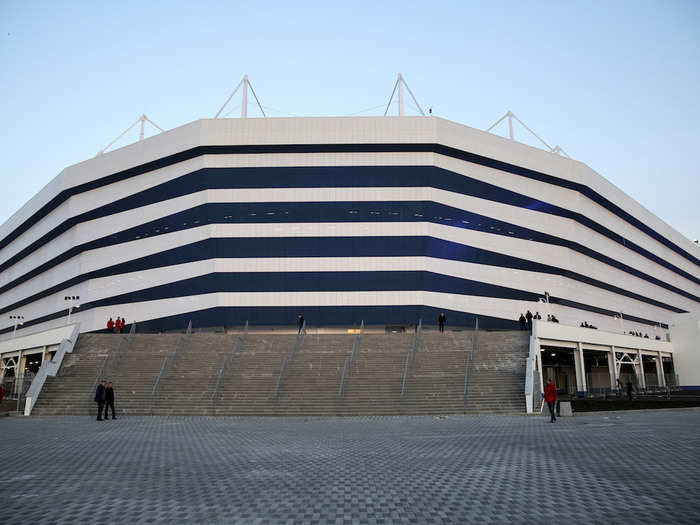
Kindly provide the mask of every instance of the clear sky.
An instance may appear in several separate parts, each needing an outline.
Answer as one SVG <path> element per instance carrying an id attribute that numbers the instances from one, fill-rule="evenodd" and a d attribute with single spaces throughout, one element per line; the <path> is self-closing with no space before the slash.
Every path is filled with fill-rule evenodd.
<path id="1" fill-rule="evenodd" d="M 144 112 L 165 130 L 200 118 L 213 116 L 245 72 L 270 116 L 382 115 L 399 70 L 424 108 L 431 107 L 436 115 L 484 130 L 510 109 L 551 145 L 560 145 L 574 158 L 584 162 L 689 238 L 700 238 L 700 131 L 700 2 L 696 0 L 540 2 L 408 2 L 140 1 L 58 1 L 0 0 L 0 182 L 0 224 L 68 165 L 91 158 Z M 239 96 L 225 113 L 240 114 Z M 138 140 L 136 129 L 116 146 Z M 516 128 L 516 138 L 531 143 L 523 130 Z M 259 114 L 251 103 L 248 116 Z"/>

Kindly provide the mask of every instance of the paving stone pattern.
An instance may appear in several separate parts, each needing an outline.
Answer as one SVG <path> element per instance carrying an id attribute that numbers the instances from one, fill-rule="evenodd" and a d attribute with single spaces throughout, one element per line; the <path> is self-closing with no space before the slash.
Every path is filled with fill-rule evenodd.
<path id="1" fill-rule="evenodd" d="M 2 523 L 117 523 L 366 524 L 552 523 L 698 523 L 700 504 L 694 490 L 700 485 L 700 410 L 685 410 L 579 416 L 549 424 L 544 417 L 482 415 L 330 418 L 298 418 L 133 417 L 100 423 L 88 417 L 0 418 L 0 446 L 3 458 L 2 493 Z"/>

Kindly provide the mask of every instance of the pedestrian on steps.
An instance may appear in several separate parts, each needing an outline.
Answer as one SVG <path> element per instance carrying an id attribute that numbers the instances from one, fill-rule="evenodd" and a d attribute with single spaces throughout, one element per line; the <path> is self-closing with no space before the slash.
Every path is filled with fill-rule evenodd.
<path id="1" fill-rule="evenodd" d="M 108 381 L 105 391 L 105 400 L 104 419 L 106 420 L 110 418 L 108 417 L 110 406 L 112 413 L 112 419 L 114 420 L 118 419 L 116 417 L 114 403 L 115 398 L 114 396 L 113 383 Z"/>
<path id="2" fill-rule="evenodd" d="M 97 421 L 103 421 L 102 415 L 105 402 L 105 398 L 106 394 L 105 389 L 105 381 L 101 380 L 99 385 L 97 387 L 95 397 L 95 401 L 98 406 Z"/>
<path id="3" fill-rule="evenodd" d="M 532 323 L 533 315 L 528 309 L 525 318 L 526 316 L 526 318 L 528 330 L 532 330 Z"/>
<path id="4" fill-rule="evenodd" d="M 557 399 L 557 390 L 555 385 L 551 378 L 547 380 L 544 391 L 544 399 L 548 406 L 550 413 L 551 418 L 549 422 L 553 423 L 556 421 L 555 410 L 555 406 Z"/>
<path id="5" fill-rule="evenodd" d="M 439 315 L 438 322 L 439 326 L 439 330 L 442 334 L 444 331 L 444 326 L 446 322 L 446 317 L 444 312 L 443 312 Z"/>
<path id="6" fill-rule="evenodd" d="M 299 314 L 298 317 L 298 334 L 300 334 L 304 328 L 305 331 L 304 324 L 305 322 L 304 317 L 302 314 Z"/>
<path id="7" fill-rule="evenodd" d="M 120 332 L 121 324 L 121 318 L 119 317 L 116 318 L 114 329 L 115 327 L 115 333 L 119 333 Z"/>
<path id="8" fill-rule="evenodd" d="M 527 321 L 523 313 L 521 313 L 519 318 L 520 328 L 522 331 L 526 330 L 527 325 Z"/>
<path id="9" fill-rule="evenodd" d="M 114 330 L 115 324 L 112 318 L 110 317 L 107 323 L 107 328 L 109 332 L 113 332 Z"/>

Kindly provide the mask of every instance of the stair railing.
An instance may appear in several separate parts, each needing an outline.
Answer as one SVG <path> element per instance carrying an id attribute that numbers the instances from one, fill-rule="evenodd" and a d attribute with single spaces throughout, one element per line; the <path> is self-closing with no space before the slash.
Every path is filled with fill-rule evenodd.
<path id="1" fill-rule="evenodd" d="M 413 362 L 415 355 L 415 353 L 419 351 L 420 344 L 422 333 L 422 319 L 420 319 L 415 332 L 413 344 L 410 355 L 411 362 Z"/>
<path id="2" fill-rule="evenodd" d="M 404 371 L 402 382 L 402 387 L 401 396 L 405 395 L 408 375 L 410 370 L 410 366 L 413 362 L 416 354 L 419 350 L 422 332 L 422 319 L 419 319 L 419 322 L 416 328 L 414 339 L 412 347 L 407 356 Z"/>
<path id="3" fill-rule="evenodd" d="M 354 338 L 352 350 L 350 356 L 345 359 L 343 371 L 341 378 L 338 395 L 343 398 L 344 394 L 344 389 L 346 380 L 356 356 L 359 349 L 364 327 L 364 321 L 362 320 L 359 332 Z"/>
<path id="4" fill-rule="evenodd" d="M 153 386 L 152 393 L 152 401 L 154 400 L 158 390 L 160 382 L 166 368 L 168 358 L 164 356 L 162 363 L 159 373 Z"/>
<path id="5" fill-rule="evenodd" d="M 409 369 L 409 367 L 411 360 L 411 353 L 410 350 L 407 354 L 405 364 L 402 382 L 402 387 L 401 396 L 405 395 L 406 390 L 406 386 Z"/>
<path id="6" fill-rule="evenodd" d="M 465 367 L 465 374 L 463 396 L 464 394 L 464 405 L 466 408 L 467 401 L 468 385 L 471 366 L 473 360 L 474 354 L 477 348 L 478 344 L 478 336 L 479 324 L 478 317 L 476 317 L 475 322 L 475 327 L 472 338 L 472 347 L 470 351 L 467 356 Z"/>
<path id="7" fill-rule="evenodd" d="M 283 360 L 279 375 L 278 377 L 273 395 L 274 398 L 278 398 L 280 392 L 283 384 L 283 380 L 286 368 L 288 364 L 291 364 L 297 351 L 300 351 L 306 334 L 306 322 L 305 319 L 296 337 L 294 345 L 288 357 Z"/>
<path id="8" fill-rule="evenodd" d="M 186 351 L 189 341 L 189 339 L 192 333 L 192 321 L 190 320 L 187 327 L 186 331 L 183 337 L 179 340 L 171 359 L 171 365 L 176 367 L 177 360 L 181 352 Z"/>
<path id="9" fill-rule="evenodd" d="M 130 346 L 133 338 L 135 334 L 136 326 L 135 322 L 131 324 L 130 329 L 126 337 L 121 339 L 116 349 L 112 354 L 112 366 L 118 366 L 122 350 L 127 350 Z"/>
<path id="10" fill-rule="evenodd" d="M 277 380 L 275 389 L 273 395 L 274 398 L 278 398 L 280 390 L 281 390 L 282 383 L 282 379 L 286 368 L 287 362 L 287 358 L 284 358 L 281 366 L 279 375 Z"/>
<path id="11" fill-rule="evenodd" d="M 214 402 L 219 391 L 221 382 L 225 371 L 232 362 L 235 356 L 243 346 L 248 333 L 249 324 L 247 320 L 242 335 L 237 338 L 232 351 L 230 355 L 225 357 L 220 368 L 215 388 L 211 398 Z"/>

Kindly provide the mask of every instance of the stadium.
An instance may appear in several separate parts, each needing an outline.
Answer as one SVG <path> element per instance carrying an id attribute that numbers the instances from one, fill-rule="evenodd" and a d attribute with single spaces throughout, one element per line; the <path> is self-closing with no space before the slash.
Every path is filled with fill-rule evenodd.
<path id="1" fill-rule="evenodd" d="M 0 228 L 0 303 L 3 358 L 17 354 L 22 336 L 61 330 L 72 322 L 82 333 L 104 331 L 109 318 L 123 317 L 141 333 L 179 331 L 189 324 L 197 331 L 226 332 L 247 323 L 256 327 L 293 326 L 302 314 L 309 329 L 364 326 L 409 328 L 434 325 L 443 312 L 451 329 L 479 327 L 483 330 L 520 330 L 519 317 L 528 311 L 540 314 L 538 348 L 572 348 L 576 367 L 584 367 L 583 349 L 607 352 L 618 366 L 608 386 L 615 386 L 628 353 L 634 366 L 658 368 L 658 387 L 670 381 L 672 352 L 685 348 L 689 373 L 680 383 L 700 385 L 696 338 L 700 290 L 698 247 L 583 163 L 434 116 L 202 119 L 66 168 Z M 528 365 L 542 372 L 541 352 L 531 350 Z M 673 326 L 689 328 L 672 339 Z M 556 327 L 545 321 L 551 315 L 559 321 Z M 579 378 L 576 390 L 590 390 Z"/>

